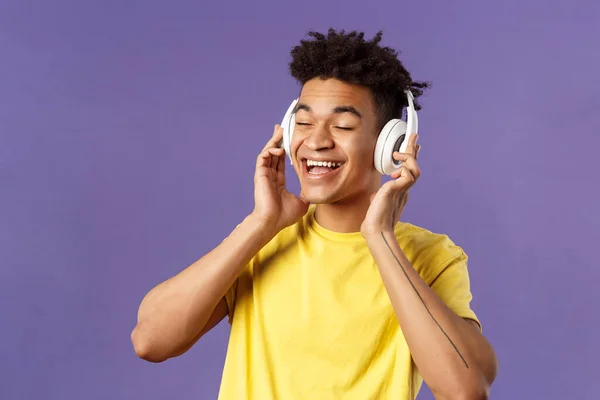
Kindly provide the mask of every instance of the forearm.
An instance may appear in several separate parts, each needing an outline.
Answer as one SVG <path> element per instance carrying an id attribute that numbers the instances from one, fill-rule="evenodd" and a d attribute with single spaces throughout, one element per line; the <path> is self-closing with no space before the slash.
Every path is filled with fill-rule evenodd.
<path id="1" fill-rule="evenodd" d="M 273 237 L 273 233 L 265 229 L 264 225 L 250 215 L 218 246 L 175 276 L 153 288 L 142 300 L 138 313 L 138 322 L 131 337 L 152 359 L 161 360 L 174 356 L 198 337 L 219 302 L 253 256 Z"/>
<path id="2" fill-rule="evenodd" d="M 490 346 L 480 333 L 468 322 L 454 313 L 437 295 L 418 274 L 401 250 L 393 232 L 386 233 L 378 232 L 366 236 L 367 242 L 381 275 L 396 315 L 414 360 L 425 381 L 437 398 L 451 399 L 456 398 L 484 398 L 489 385 L 487 370 L 489 366 L 481 364 L 493 359 Z"/>

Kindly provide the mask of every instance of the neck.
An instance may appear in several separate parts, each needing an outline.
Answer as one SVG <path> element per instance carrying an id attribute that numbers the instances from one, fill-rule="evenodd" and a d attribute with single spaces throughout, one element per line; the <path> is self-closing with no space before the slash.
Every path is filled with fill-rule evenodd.
<path id="1" fill-rule="evenodd" d="M 355 199 L 349 202 L 325 204 L 317 204 L 315 208 L 315 220 L 319 225 L 328 230 L 341 233 L 348 233 L 359 232 L 369 207 L 370 201 L 368 197 L 364 197 L 359 200 Z"/>

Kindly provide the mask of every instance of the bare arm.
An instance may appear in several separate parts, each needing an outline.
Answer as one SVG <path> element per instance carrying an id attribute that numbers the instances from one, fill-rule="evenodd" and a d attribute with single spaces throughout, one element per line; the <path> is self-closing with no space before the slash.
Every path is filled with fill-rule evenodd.
<path id="1" fill-rule="evenodd" d="M 361 230 L 376 264 L 414 361 L 434 395 L 438 400 L 475 400 L 486 399 L 497 372 L 497 361 L 493 348 L 483 336 L 475 322 L 464 319 L 455 313 L 420 276 L 401 249 L 394 232 L 394 228 L 405 206 L 409 190 L 419 178 L 421 173 L 416 159 L 418 135 L 412 135 L 409 140 L 405 153 L 394 152 L 393 157 L 403 163 L 391 176 L 392 180 L 386 183 L 372 196 L 370 205 L 362 225 Z"/>
<path id="2" fill-rule="evenodd" d="M 233 231 L 229 237 L 213 250 L 173 277 L 153 288 L 142 300 L 138 313 L 138 322 L 131 335 L 132 342 L 137 355 L 146 360 L 154 362 L 161 362 L 184 353 L 205 333 L 217 324 L 227 313 L 227 307 L 224 300 L 224 295 L 252 258 L 273 236 L 272 230 L 267 230 L 265 225 L 251 214 Z"/>
<path id="3" fill-rule="evenodd" d="M 146 360 L 154 362 L 161 362 L 184 353 L 198 341 L 202 335 L 216 325 L 228 313 L 224 296 L 248 263 L 280 230 L 298 221 L 307 212 L 309 204 L 303 199 L 288 192 L 285 187 L 285 151 L 277 145 L 282 139 L 283 132 L 280 126 L 276 125 L 272 136 L 257 158 L 254 181 L 255 187 L 255 209 L 220 245 L 175 276 L 153 288 L 142 300 L 138 313 L 138 322 L 131 335 L 131 339 L 137 355 Z"/>
<path id="4" fill-rule="evenodd" d="M 380 232 L 367 235 L 367 242 L 378 268 L 415 363 L 437 399 L 470 399 L 477 400 L 487 398 L 489 389 L 496 376 L 496 359 L 493 349 L 483 336 L 475 322 L 463 319 L 453 312 L 437 295 L 420 276 L 402 252 L 393 232 Z"/>

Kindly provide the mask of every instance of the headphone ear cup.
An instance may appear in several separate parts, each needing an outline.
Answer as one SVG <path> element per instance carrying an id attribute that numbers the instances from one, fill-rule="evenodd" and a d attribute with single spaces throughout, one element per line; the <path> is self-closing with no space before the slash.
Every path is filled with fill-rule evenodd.
<path id="1" fill-rule="evenodd" d="M 402 163 L 393 159 L 393 153 L 397 151 L 401 153 L 405 151 L 408 140 L 406 133 L 407 131 L 407 123 L 400 119 L 393 119 L 388 121 L 380 133 L 375 147 L 374 158 L 374 167 L 383 175 L 389 175 L 400 167 Z"/>
<path id="2" fill-rule="evenodd" d="M 292 161 L 291 152 L 291 142 L 293 134 L 295 123 L 295 115 L 293 112 L 295 107 L 297 103 L 297 100 L 294 100 L 289 107 L 282 121 L 281 125 L 283 129 L 283 136 L 282 145 L 291 162 Z"/>

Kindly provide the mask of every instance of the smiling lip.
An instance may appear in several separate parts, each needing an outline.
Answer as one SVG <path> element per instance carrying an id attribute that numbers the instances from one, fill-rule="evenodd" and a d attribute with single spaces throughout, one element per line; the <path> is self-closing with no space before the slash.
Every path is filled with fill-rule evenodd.
<path id="1" fill-rule="evenodd" d="M 342 163 L 342 165 L 326 173 L 322 174 L 310 174 L 308 171 L 307 159 L 302 159 L 302 174 L 305 179 L 313 181 L 321 181 L 329 179 L 335 177 L 339 172 L 339 170 L 343 168 L 345 164 L 345 162 Z"/>

